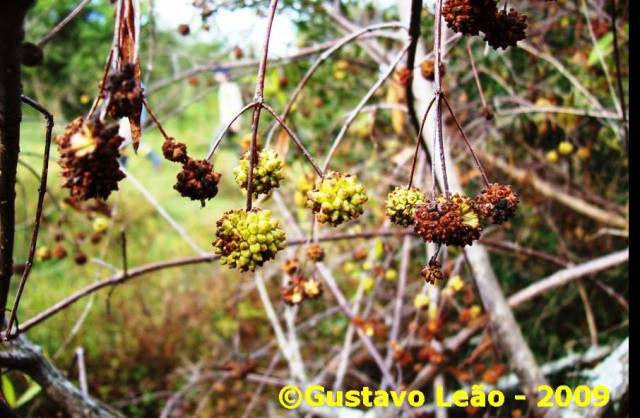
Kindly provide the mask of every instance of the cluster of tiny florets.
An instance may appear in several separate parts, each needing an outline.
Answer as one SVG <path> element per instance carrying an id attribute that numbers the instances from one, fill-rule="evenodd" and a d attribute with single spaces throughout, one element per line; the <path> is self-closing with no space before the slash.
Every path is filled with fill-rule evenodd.
<path id="1" fill-rule="evenodd" d="M 302 275 L 294 275 L 281 290 L 282 300 L 289 305 L 298 305 L 306 299 L 315 299 L 321 296 L 323 289 L 322 284 L 316 279 L 312 277 L 311 278 L 307 278 Z"/>
<path id="2" fill-rule="evenodd" d="M 460 246 L 471 245 L 473 241 L 478 239 L 482 228 L 477 214 L 473 208 L 473 202 L 468 197 L 457 194 L 448 197 L 440 196 L 416 207 L 414 229 L 425 241 L 439 244 Z"/>
<path id="3" fill-rule="evenodd" d="M 312 243 L 307 246 L 306 252 L 308 259 L 314 262 L 319 262 L 323 261 L 325 257 L 325 253 L 323 248 L 318 244 L 316 243 Z"/>
<path id="4" fill-rule="evenodd" d="M 132 64 L 126 64 L 119 70 L 112 71 L 106 79 L 105 90 L 108 94 L 109 99 L 108 112 L 113 118 L 117 119 L 123 117 L 127 117 L 140 115 L 142 108 L 143 93 L 140 85 L 135 76 L 135 66 Z"/>
<path id="5" fill-rule="evenodd" d="M 434 284 L 442 280 L 443 280 L 443 273 L 441 268 L 441 264 L 435 260 L 430 260 L 428 264 L 420 271 L 421 275 L 428 284 Z"/>
<path id="6" fill-rule="evenodd" d="M 486 42 L 495 49 L 515 46 L 518 41 L 526 38 L 525 31 L 527 27 L 526 17 L 512 8 L 508 12 L 504 10 L 498 10 L 496 0 L 447 0 L 444 4 L 442 10 L 443 17 L 451 29 L 464 35 L 477 35 L 483 31 Z"/>
<path id="7" fill-rule="evenodd" d="M 488 186 L 484 187 L 480 194 L 475 197 L 473 203 L 474 208 L 480 216 L 494 224 L 501 224 L 513 217 L 519 203 L 519 198 L 513 191 L 510 185 L 504 185 L 497 183 L 493 183 Z"/>
<path id="8" fill-rule="evenodd" d="M 257 153 L 257 160 L 253 170 L 252 193 L 254 198 L 260 195 L 266 195 L 270 193 L 272 189 L 279 187 L 281 181 L 284 177 L 283 172 L 284 164 L 275 151 L 271 150 L 266 150 Z M 243 190 L 247 191 L 248 183 L 250 154 L 248 151 L 242 158 L 238 166 L 234 170 L 235 181 Z"/>
<path id="9" fill-rule="evenodd" d="M 405 227 L 413 224 L 414 222 L 415 211 L 416 205 L 423 203 L 425 199 L 423 192 L 416 188 L 396 187 L 393 191 L 388 194 L 386 202 L 386 214 L 394 224 Z"/>
<path id="10" fill-rule="evenodd" d="M 435 63 L 433 59 L 427 59 L 422 61 L 420 65 L 421 74 L 423 78 L 430 81 L 434 81 L 435 77 Z M 441 61 L 440 66 L 440 73 L 442 77 L 445 73 L 445 66 Z"/>
<path id="11" fill-rule="evenodd" d="M 296 190 L 294 196 L 294 201 L 296 205 L 303 208 L 306 207 L 307 199 L 307 193 L 314 189 L 314 179 L 313 175 L 308 174 L 300 177 L 299 178 L 296 183 Z"/>
<path id="12" fill-rule="evenodd" d="M 70 189 L 71 196 L 80 200 L 95 198 L 107 199 L 111 192 L 118 189 L 117 183 L 126 176 L 119 168 L 120 146 L 124 140 L 118 133 L 118 124 L 106 125 L 98 119 L 85 120 L 81 116 L 70 123 L 62 134 L 55 139 L 61 157 L 59 162 L 62 169 L 62 175 L 65 179 L 63 186 Z"/>
<path id="13" fill-rule="evenodd" d="M 216 253 L 221 255 L 221 264 L 244 271 L 255 271 L 255 269 L 276 256 L 277 252 L 284 248 L 286 236 L 278 221 L 271 218 L 271 212 L 267 210 L 253 209 L 249 211 L 239 209 L 228 211 L 217 221 L 216 240 L 213 244 Z"/>
<path id="14" fill-rule="evenodd" d="M 363 207 L 368 198 L 362 184 L 360 184 L 355 176 L 336 172 L 330 172 L 314 189 L 307 193 L 307 207 L 311 208 L 316 215 L 317 221 L 321 223 L 328 223 L 333 226 L 337 226 L 346 221 L 358 218 L 363 212 Z"/>

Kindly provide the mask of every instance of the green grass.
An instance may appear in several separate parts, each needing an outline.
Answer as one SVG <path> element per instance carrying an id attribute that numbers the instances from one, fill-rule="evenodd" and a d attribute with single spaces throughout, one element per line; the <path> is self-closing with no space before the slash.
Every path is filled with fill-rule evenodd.
<path id="1" fill-rule="evenodd" d="M 69 221 L 63 228 L 67 237 L 64 243 L 70 255 L 65 259 L 36 262 L 20 307 L 19 319 L 24 320 L 28 318 L 90 283 L 113 274 L 113 270 L 90 261 L 85 266 L 77 266 L 73 260 L 73 246 L 68 238 L 74 233 L 92 234 L 91 221 L 82 214 L 75 212 L 62 202 L 69 192 L 61 187 L 57 151 L 53 144 L 48 184 L 51 195 L 45 202 L 45 215 L 49 222 L 43 222 L 38 245 L 54 246 L 55 221 L 64 214 Z M 98 244 L 86 242 L 80 246 L 90 258 L 99 258 L 120 270 L 122 264 L 120 231 L 126 230 L 129 268 L 155 261 L 197 255 L 195 251 L 155 209 L 143 195 L 129 180 L 125 179 L 120 184 L 120 190 L 112 194 L 108 201 L 115 210 L 109 234 Z M 223 173 L 219 194 L 202 209 L 200 203 L 183 198 L 172 188 L 180 166 L 163 159 L 160 167 L 155 169 L 147 158 L 130 154 L 127 168 L 202 250 L 211 251 L 216 221 L 224 211 L 243 205 L 244 200 L 232 177 L 232 169 L 237 163 L 238 153 L 235 146 L 225 146 L 214 159 L 216 170 Z M 155 307 L 162 298 L 205 286 L 211 277 L 212 266 L 207 264 L 185 269 L 171 269 L 140 278 L 118 288 L 113 299 L 113 305 L 124 304 L 130 296 L 141 291 L 145 301 Z M 181 115 L 167 122 L 165 129 L 179 140 L 188 144 L 190 155 L 199 158 L 204 157 L 217 124 L 217 95 L 211 94 L 204 100 L 191 106 Z M 19 181 L 17 205 L 18 228 L 16 239 L 16 263 L 22 262 L 26 257 L 36 202 L 37 178 L 22 165 L 18 175 Z M 55 351 L 68 334 L 86 303 L 82 301 L 47 321 L 46 325 L 34 328 L 29 334 L 49 352 Z M 21 159 L 40 174 L 44 139 L 44 125 L 39 116 L 30 110 L 25 110 L 25 119 L 22 126 Z M 99 293 L 91 313 L 74 344 L 83 344 L 97 355 L 101 347 L 90 347 L 103 340 L 106 305 L 108 289 Z M 143 143 L 153 149 L 161 158 L 162 137 L 155 128 L 143 133 Z M 63 122 L 57 121 L 55 134 L 63 129 Z M 62 211 L 53 204 L 53 200 L 60 202 Z M 15 276 L 13 282 L 14 292 L 19 278 Z"/>

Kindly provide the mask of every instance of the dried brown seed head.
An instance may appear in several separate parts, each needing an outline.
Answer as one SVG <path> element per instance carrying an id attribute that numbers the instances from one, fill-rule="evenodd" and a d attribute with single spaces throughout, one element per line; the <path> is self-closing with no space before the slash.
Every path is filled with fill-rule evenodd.
<path id="1" fill-rule="evenodd" d="M 519 202 L 519 198 L 513 191 L 510 185 L 504 185 L 497 183 L 493 183 L 483 189 L 479 195 L 475 197 L 473 204 L 474 208 L 482 218 L 486 219 L 495 224 L 501 224 L 513 217 L 517 209 Z"/>
<path id="2" fill-rule="evenodd" d="M 111 192 L 118 189 L 117 183 L 125 177 L 124 173 L 120 170 L 118 159 L 120 155 L 119 147 L 124 140 L 118 133 L 118 124 L 106 126 L 99 119 L 87 120 L 80 117 L 70 123 L 62 134 L 55 139 L 61 157 L 59 163 L 62 169 L 61 175 L 66 179 L 63 186 L 70 189 L 71 197 L 80 200 L 87 200 L 93 198 L 107 199 Z"/>
<path id="3" fill-rule="evenodd" d="M 517 42 L 526 38 L 526 31 L 527 25 L 526 21 L 527 17 L 521 14 L 512 8 L 508 12 L 504 10 L 500 10 L 494 17 L 490 27 L 485 32 L 485 41 L 495 49 L 512 47 L 516 46 Z"/>
<path id="4" fill-rule="evenodd" d="M 324 250 L 320 245 L 316 243 L 312 243 L 307 246 L 307 257 L 312 261 L 316 262 L 320 262 L 324 260 L 325 254 Z"/>
<path id="5" fill-rule="evenodd" d="M 188 156 L 186 144 L 178 142 L 173 138 L 166 138 L 162 146 L 162 151 L 165 158 L 170 161 L 184 163 L 188 160 Z"/>
<path id="6" fill-rule="evenodd" d="M 142 110 L 142 102 L 143 96 L 142 89 L 139 82 L 136 78 L 136 67 L 132 64 L 126 64 L 121 69 L 112 71 L 107 78 L 104 89 L 108 96 L 108 111 L 109 115 L 116 119 L 124 117 L 139 117 Z"/>
<path id="7" fill-rule="evenodd" d="M 177 174 L 177 182 L 174 187 L 182 196 L 190 198 L 192 200 L 200 200 L 204 205 L 204 201 L 215 197 L 218 191 L 218 184 L 222 175 L 214 171 L 212 165 L 206 160 L 194 160 L 187 157 L 187 162 L 183 164 L 182 171 Z"/>

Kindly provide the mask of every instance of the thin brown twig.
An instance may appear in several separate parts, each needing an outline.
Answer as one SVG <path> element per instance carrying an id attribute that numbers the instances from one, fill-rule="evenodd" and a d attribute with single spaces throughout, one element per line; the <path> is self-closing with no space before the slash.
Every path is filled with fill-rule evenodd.
<path id="1" fill-rule="evenodd" d="M 99 91 L 98 95 L 94 101 L 88 113 L 87 118 L 91 118 L 95 112 L 99 104 L 102 99 L 102 94 L 106 81 L 108 75 L 110 70 L 114 54 L 113 46 L 108 55 L 106 62 L 105 67 L 102 78 L 99 84 Z"/>
<path id="2" fill-rule="evenodd" d="M 283 112 L 281 113 L 280 118 L 285 122 L 294 104 L 305 86 L 319 67 L 330 57 L 336 52 L 346 45 L 363 35 L 372 32 L 386 29 L 397 28 L 407 29 L 400 22 L 392 22 L 380 24 L 372 25 L 347 35 L 340 39 L 330 48 L 325 51 L 318 57 L 307 71 L 294 90 L 291 94 Z M 277 125 L 273 125 L 275 126 L 270 130 L 267 141 L 269 143 L 276 131 Z"/>
<path id="3" fill-rule="evenodd" d="M 142 102 L 148 113 L 151 119 L 157 127 L 160 132 L 165 140 L 167 140 L 170 138 L 160 123 L 158 119 L 153 111 L 149 105 L 147 99 L 143 96 Z"/>
<path id="4" fill-rule="evenodd" d="M 617 10 L 617 0 L 613 0 L 611 12 L 612 24 L 613 47 L 614 53 L 614 59 L 616 70 L 616 78 L 619 97 L 622 110 L 623 125 L 625 136 L 624 136 L 627 153 L 629 150 L 629 128 L 627 116 L 626 102 L 624 96 L 624 91 L 622 83 L 621 64 L 617 30 L 616 24 Z"/>
<path id="5" fill-rule="evenodd" d="M 407 43 L 388 68 L 379 78 L 360 101 L 356 107 L 350 112 L 349 116 L 334 140 L 322 166 L 323 172 L 327 172 L 332 159 L 347 131 L 366 104 L 375 93 L 393 72 L 395 68 L 399 63 L 407 51 L 411 43 Z"/>
<path id="6" fill-rule="evenodd" d="M 419 150 L 421 143 L 422 134 L 424 129 L 425 124 L 429 113 L 436 99 L 434 96 L 431 100 L 424 114 L 420 124 L 416 139 L 416 146 L 413 158 L 408 186 L 409 190 L 412 186 Z"/>
<path id="7" fill-rule="evenodd" d="M 475 81 L 477 86 L 481 101 L 483 107 L 487 107 L 487 103 L 484 94 L 478 71 L 476 65 L 471 49 L 471 38 L 466 43 L 466 49 L 468 54 L 472 69 Z"/>
<path id="8" fill-rule="evenodd" d="M 219 259 L 219 255 L 211 254 L 180 258 L 147 264 L 129 269 L 127 277 L 121 272 L 93 283 L 69 296 L 16 327 L 15 331 L 8 336 L 12 339 L 19 334 L 48 319 L 83 298 L 97 291 L 110 286 L 115 286 L 141 276 L 161 270 L 189 265 L 214 262 Z M 380 230 L 372 230 L 351 234 L 339 234 L 317 237 L 317 242 L 330 242 L 361 239 L 368 239 L 376 237 L 414 235 L 415 231 L 411 229 L 400 230 L 394 229 L 382 229 Z M 308 238 L 287 241 L 286 246 L 298 246 L 308 244 Z M 526 246 L 517 250 L 536 257 L 541 257 L 538 251 L 527 251 Z M 480 238 L 480 242 L 490 247 L 495 246 L 495 241 L 485 241 Z"/>
<path id="9" fill-rule="evenodd" d="M 19 304 L 30 273 L 32 268 L 36 250 L 38 237 L 47 187 L 48 168 L 53 126 L 54 126 L 54 117 L 46 108 L 34 100 L 26 96 L 22 95 L 22 101 L 32 107 L 43 115 L 46 120 L 46 129 L 45 144 L 43 156 L 43 161 L 42 172 L 40 176 L 40 184 L 38 190 L 38 196 L 35 219 L 27 261 L 24 268 L 10 316 L 6 333 L 10 331 L 16 321 Z"/>
<path id="10" fill-rule="evenodd" d="M 263 102 L 260 106 L 261 106 L 268 111 L 282 128 L 286 131 L 289 136 L 294 142 L 300 151 L 312 166 L 314 170 L 319 175 L 321 179 L 324 177 L 321 169 L 316 163 L 311 155 L 302 142 L 297 136 L 290 128 L 275 112 L 270 106 Z"/>
<path id="11" fill-rule="evenodd" d="M 436 135 L 438 143 L 442 175 L 444 193 L 446 198 L 449 199 L 450 193 L 446 166 L 444 145 L 443 132 L 442 109 L 442 99 L 443 95 L 442 86 L 442 71 L 441 71 L 442 57 L 442 0 L 437 0 L 435 8 L 434 45 L 435 54 L 434 59 L 434 80 L 436 87 L 435 95 L 436 99 Z M 437 191 L 436 186 L 435 175 L 434 174 L 432 192 L 434 199 Z"/>
<path id="12" fill-rule="evenodd" d="M 214 141 L 212 146 L 205 159 L 210 162 L 226 135 L 226 134 L 236 120 L 249 109 L 253 108 L 259 104 L 256 102 L 251 102 L 242 108 L 230 121 L 220 132 Z"/>
<path id="13" fill-rule="evenodd" d="M 37 46 L 41 48 L 44 46 L 56 35 L 68 24 L 78 15 L 91 0 L 82 0 L 71 12 L 56 25 L 45 35 L 43 36 L 37 44 Z"/>
<path id="14" fill-rule="evenodd" d="M 489 186 L 490 183 L 485 171 L 478 157 L 474 151 L 468 138 L 465 133 L 445 95 L 442 95 L 442 99 L 443 99 L 446 106 L 465 142 L 474 160 L 477 167 L 481 174 L 485 186 Z"/>
<path id="15" fill-rule="evenodd" d="M 260 105 L 263 103 L 264 99 L 263 95 L 267 64 L 268 64 L 268 53 L 270 41 L 271 31 L 278 3 L 278 0 L 271 0 L 270 5 L 270 9 L 262 49 L 262 55 L 258 70 L 255 93 L 254 97 L 254 101 Z M 256 106 L 253 108 L 251 142 L 249 156 L 249 166 L 247 180 L 247 190 L 246 211 L 252 210 L 254 168 L 257 161 L 257 139 L 261 109 L 261 106 Z"/>

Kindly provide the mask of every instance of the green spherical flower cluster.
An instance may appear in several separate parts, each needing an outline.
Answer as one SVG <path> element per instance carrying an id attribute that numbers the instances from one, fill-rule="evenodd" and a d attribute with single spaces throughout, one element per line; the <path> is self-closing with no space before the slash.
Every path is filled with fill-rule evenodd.
<path id="1" fill-rule="evenodd" d="M 316 219 L 321 223 L 328 223 L 333 226 L 337 226 L 345 221 L 359 217 L 363 212 L 363 205 L 368 199 L 363 186 L 358 181 L 356 177 L 352 175 L 335 172 L 330 172 L 313 190 L 307 193 L 307 207 L 311 208 L 316 215 Z"/>
<path id="2" fill-rule="evenodd" d="M 271 218 L 271 211 L 267 210 L 253 209 L 248 212 L 242 209 L 227 211 L 217 223 L 216 239 L 213 243 L 216 254 L 221 254 L 221 263 L 231 268 L 237 268 L 243 271 L 253 271 L 267 261 L 273 259 L 278 251 L 284 248 L 286 237 L 285 232 L 281 229 L 278 221 Z"/>
<path id="3" fill-rule="evenodd" d="M 294 201 L 296 205 L 302 208 L 306 207 L 307 197 L 307 193 L 314 189 L 314 179 L 313 175 L 308 174 L 303 176 L 299 177 L 296 183 L 296 189 L 294 197 Z"/>
<path id="4" fill-rule="evenodd" d="M 257 163 L 254 167 L 253 178 L 253 196 L 257 197 L 262 194 L 268 194 L 274 188 L 279 187 L 280 181 L 284 178 L 283 171 L 284 164 L 275 151 L 270 150 L 258 152 L 258 159 Z M 249 151 L 242 158 L 239 165 L 233 170 L 236 182 L 242 189 L 247 190 L 247 186 L 249 169 Z"/>
<path id="5" fill-rule="evenodd" d="M 413 224 L 415 213 L 415 206 L 425 202 L 425 195 L 417 188 L 396 187 L 393 191 L 388 194 L 386 202 L 386 214 L 394 224 L 405 227 Z"/>

